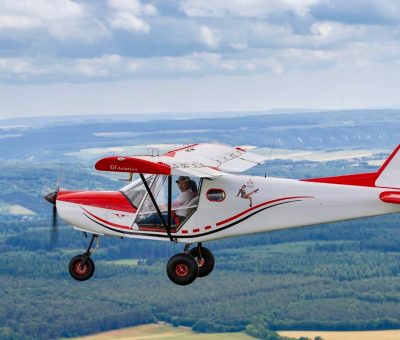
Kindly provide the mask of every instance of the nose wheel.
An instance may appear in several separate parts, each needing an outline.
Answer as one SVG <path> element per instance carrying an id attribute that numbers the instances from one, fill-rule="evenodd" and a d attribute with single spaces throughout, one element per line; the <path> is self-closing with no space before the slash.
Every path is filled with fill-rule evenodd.
<path id="1" fill-rule="evenodd" d="M 166 268 L 167 274 L 171 281 L 179 285 L 187 285 L 193 282 L 198 277 L 205 277 L 211 273 L 215 264 L 215 260 L 211 251 L 204 247 L 203 248 L 199 242 L 199 245 L 189 250 L 189 244 L 185 248 L 185 252 L 172 256 L 168 262 Z"/>
<path id="2" fill-rule="evenodd" d="M 81 281 L 85 281 L 91 278 L 95 271 L 95 265 L 93 261 L 90 256 L 92 255 L 94 251 L 92 252 L 90 251 L 92 246 L 95 239 L 99 239 L 97 235 L 93 235 L 87 250 L 84 254 L 75 256 L 70 260 L 68 268 L 71 276 L 76 280 Z"/>

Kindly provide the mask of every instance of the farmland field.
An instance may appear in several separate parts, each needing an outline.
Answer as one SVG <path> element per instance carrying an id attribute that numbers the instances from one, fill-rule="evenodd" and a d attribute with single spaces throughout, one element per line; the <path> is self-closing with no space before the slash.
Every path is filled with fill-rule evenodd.
<path id="1" fill-rule="evenodd" d="M 193 332 L 189 327 L 173 327 L 161 324 L 149 324 L 135 327 L 126 328 L 118 330 L 102 333 L 95 335 L 75 339 L 88 340 L 97 340 L 116 339 L 120 340 L 135 339 L 164 339 L 207 340 L 212 339 L 227 340 L 231 339 L 238 340 L 255 339 L 241 332 L 235 333 L 211 333 L 201 334 Z"/>
<path id="2" fill-rule="evenodd" d="M 400 330 L 389 330 L 385 331 L 367 331 L 345 332 L 335 332 L 329 331 L 325 332 L 321 331 L 282 331 L 277 333 L 283 336 L 298 338 L 302 336 L 307 338 L 313 339 L 318 336 L 325 340 L 388 340 L 396 340 L 400 339 Z"/>

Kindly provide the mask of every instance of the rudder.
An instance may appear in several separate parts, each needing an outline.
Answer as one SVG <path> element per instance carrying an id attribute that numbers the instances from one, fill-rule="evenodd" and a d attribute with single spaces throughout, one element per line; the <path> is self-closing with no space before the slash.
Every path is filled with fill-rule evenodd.
<path id="1" fill-rule="evenodd" d="M 377 176 L 375 183 L 376 186 L 383 187 L 396 188 L 400 188 L 400 144 L 396 148 L 382 166 L 378 171 Z"/>

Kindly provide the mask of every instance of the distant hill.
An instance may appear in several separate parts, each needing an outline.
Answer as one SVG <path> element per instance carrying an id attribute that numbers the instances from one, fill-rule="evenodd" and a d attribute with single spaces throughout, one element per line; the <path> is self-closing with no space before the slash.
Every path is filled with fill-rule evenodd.
<path id="1" fill-rule="evenodd" d="M 159 119 L 135 120 L 130 116 L 117 116 L 114 120 L 111 116 L 106 119 L 95 118 L 82 120 L 76 117 L 46 121 L 37 124 L 31 119 L 19 120 L 19 124 L 13 126 L 0 122 L 0 138 L 1 142 L 0 160 L 20 159 L 39 161 L 74 160 L 74 157 L 66 154 L 86 148 L 134 145 L 144 145 L 152 143 L 166 143 L 183 144 L 195 142 L 216 142 L 236 145 L 253 144 L 251 145 L 295 149 L 332 150 L 362 148 L 381 148 L 392 149 L 400 142 L 400 110 L 366 110 L 362 111 L 345 111 L 258 115 L 226 118 L 218 115 L 213 118 L 171 119 Z"/>

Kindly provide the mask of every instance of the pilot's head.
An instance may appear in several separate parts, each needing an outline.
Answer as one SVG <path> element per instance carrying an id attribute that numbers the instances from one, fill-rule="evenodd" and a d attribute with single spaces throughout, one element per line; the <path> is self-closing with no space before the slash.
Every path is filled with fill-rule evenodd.
<path id="1" fill-rule="evenodd" d="M 189 189 L 190 183 L 190 178 L 186 176 L 180 176 L 177 180 L 176 182 L 178 186 L 181 191 L 185 191 Z"/>

